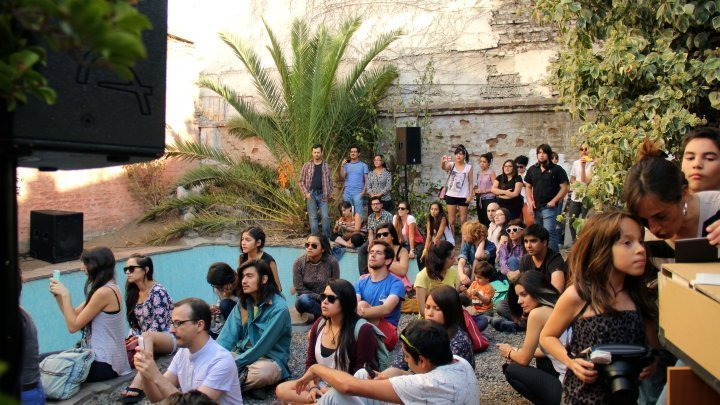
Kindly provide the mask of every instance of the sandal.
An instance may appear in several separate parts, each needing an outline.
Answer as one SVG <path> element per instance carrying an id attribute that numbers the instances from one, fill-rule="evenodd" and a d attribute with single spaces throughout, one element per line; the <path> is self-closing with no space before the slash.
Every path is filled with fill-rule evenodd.
<path id="1" fill-rule="evenodd" d="M 121 397 L 119 400 L 120 403 L 127 404 L 133 404 L 137 403 L 141 401 L 145 398 L 145 392 L 141 389 L 137 388 L 127 387 L 122 395 L 121 393 Z M 134 393 L 137 395 L 127 395 L 130 393 Z"/>

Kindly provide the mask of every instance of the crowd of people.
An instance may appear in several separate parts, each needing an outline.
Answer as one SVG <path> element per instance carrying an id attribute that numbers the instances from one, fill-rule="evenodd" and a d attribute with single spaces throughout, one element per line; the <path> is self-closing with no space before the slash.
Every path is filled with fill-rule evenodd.
<path id="1" fill-rule="evenodd" d="M 658 344 L 656 274 L 662 264 L 674 260 L 674 242 L 681 238 L 704 237 L 713 245 L 720 245 L 720 130 L 704 127 L 685 136 L 681 168 L 664 157 L 653 142 L 644 141 L 637 163 L 629 169 L 622 197 L 628 209 L 594 213 L 579 191 L 592 181 L 594 161 L 584 143 L 569 175 L 554 160 L 550 145 L 537 146 L 537 163 L 529 166 L 527 157 L 505 160 L 499 177 L 492 171 L 492 154 L 482 154 L 475 172 L 466 147 L 458 146 L 453 157 L 442 157 L 441 168 L 448 173 L 441 200 L 430 204 L 426 224 L 419 224 L 407 201 L 391 202 L 391 176 L 379 154 L 373 157 L 373 170 L 359 160 L 359 149 L 354 146 L 339 172 L 345 183 L 340 218 L 332 230 L 328 204 L 333 191 L 332 175 L 319 144 L 312 148 L 312 159 L 301 169 L 300 186 L 306 198 L 311 232 L 304 243 L 305 252 L 292 263 L 293 287 L 283 291 L 276 262 L 264 249 L 266 234 L 259 226 L 242 231 L 237 269 L 223 262 L 213 263 L 207 271 L 207 281 L 219 300 L 210 304 L 194 297 L 174 301 L 167 289 L 155 281 L 152 258 L 133 254 L 123 269 L 127 277 L 124 301 L 115 280 L 115 259 L 110 249 L 101 247 L 85 251 L 80 259 L 86 276 L 84 302 L 73 309 L 69 291 L 59 280 L 51 279 L 49 287 L 70 332 L 82 331 L 82 345 L 95 353 L 86 381 L 102 381 L 138 371 L 122 395 L 121 402 L 176 400 L 184 395 L 222 404 L 241 404 L 243 395 L 263 399 L 272 388 L 282 403 L 477 403 L 479 396 L 474 355 L 478 333 L 489 326 L 503 332 L 525 332 L 521 348 L 498 342 L 496 351 L 507 360 L 503 370 L 509 384 L 523 396 L 536 404 L 613 403 L 610 380 L 587 354 L 595 344 L 624 343 L 655 348 L 656 357 L 637 373 L 639 403 L 663 403 L 664 368 L 677 360 Z M 296 294 L 295 308 L 310 326 L 304 375 L 290 380 L 291 320 L 285 294 Z M 37 341 L 25 356 L 24 397 L 30 403 L 42 403 L 37 377 Z M 358 278 L 342 280 L 332 244 L 358 249 Z M 566 260 L 560 252 L 562 223 L 557 222 L 564 204 L 571 222 L 587 216 L 581 232 L 570 226 L 573 245 Z M 399 330 L 401 307 L 415 301 L 419 318 Z M 171 364 L 163 374 L 155 362 L 156 355 L 172 354 Z M 23 311 L 27 340 L 37 336 L 32 319 Z M 408 276 L 410 260 L 416 260 L 420 270 L 413 281 Z M 474 198 L 479 220 L 468 220 L 468 208 Z M 130 336 L 124 334 L 123 319 L 130 325 Z"/>

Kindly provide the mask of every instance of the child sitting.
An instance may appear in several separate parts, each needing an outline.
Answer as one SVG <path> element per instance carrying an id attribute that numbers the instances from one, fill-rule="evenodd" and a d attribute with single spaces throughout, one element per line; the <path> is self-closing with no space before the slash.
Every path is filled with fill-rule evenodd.
<path id="1" fill-rule="evenodd" d="M 486 261 L 494 266 L 496 257 L 496 245 L 487 240 L 487 228 L 482 224 L 477 221 L 468 221 L 462 225 L 461 229 L 462 237 L 462 243 L 458 260 L 457 270 L 462 286 L 467 287 L 471 284 L 471 274 L 474 267 L 474 263 L 479 260 Z M 461 286 L 460 291 L 465 291 Z"/>
<path id="2" fill-rule="evenodd" d="M 486 261 L 476 260 L 474 266 L 474 280 L 468 289 L 465 293 L 472 301 L 472 307 L 468 311 L 477 325 L 480 331 L 484 330 L 487 326 L 489 321 L 488 316 L 492 316 L 493 310 L 493 298 L 495 291 L 490 281 L 495 271 L 494 267 Z"/>

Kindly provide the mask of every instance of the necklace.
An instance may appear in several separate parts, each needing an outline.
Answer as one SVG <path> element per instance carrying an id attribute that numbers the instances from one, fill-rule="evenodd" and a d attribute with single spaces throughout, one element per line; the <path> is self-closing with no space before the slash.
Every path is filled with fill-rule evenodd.
<path id="1" fill-rule="evenodd" d="M 331 342 L 334 346 L 336 343 L 336 334 L 333 330 L 332 325 L 330 320 L 328 323 L 328 329 L 332 335 Z"/>

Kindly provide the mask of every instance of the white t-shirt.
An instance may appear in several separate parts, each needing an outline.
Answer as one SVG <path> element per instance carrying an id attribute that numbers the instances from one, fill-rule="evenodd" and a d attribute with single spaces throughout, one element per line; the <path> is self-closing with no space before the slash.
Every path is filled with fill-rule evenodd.
<path id="1" fill-rule="evenodd" d="M 578 159 L 573 162 L 570 173 L 569 177 L 574 177 L 576 181 L 580 181 L 581 177 L 580 175 L 581 165 L 581 161 Z M 585 166 L 585 172 L 586 180 L 590 176 L 594 162 L 587 162 Z M 577 202 L 581 202 L 581 199 L 577 195 L 577 191 L 573 190 L 571 194 L 571 200 Z"/>
<path id="2" fill-rule="evenodd" d="M 447 365 L 438 367 L 427 373 L 399 376 L 388 379 L 399 398 L 406 404 L 426 403 L 439 404 L 477 404 L 480 397 L 478 384 L 474 370 L 466 360 L 458 356 L 453 356 L 455 361 Z"/>
<path id="3" fill-rule="evenodd" d="M 408 236 L 407 232 L 408 232 L 409 225 L 415 223 L 417 227 L 417 222 L 415 217 L 413 215 L 409 214 L 408 213 L 407 218 L 407 219 L 404 225 L 401 230 L 401 236 L 400 236 L 402 241 L 409 241 Z M 397 218 L 397 214 L 393 215 L 393 224 L 396 222 Z"/>
<path id="4" fill-rule="evenodd" d="M 203 386 L 224 392 L 218 402 L 222 405 L 228 405 L 243 404 L 242 395 L 238 377 L 237 367 L 230 353 L 210 338 L 201 350 L 191 354 L 188 348 L 178 349 L 169 366 L 167 371 L 177 376 L 181 392 L 186 392 Z"/>

